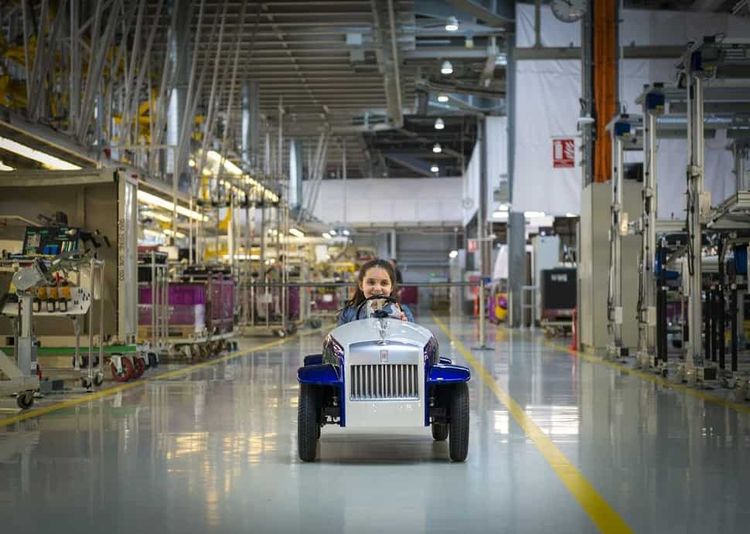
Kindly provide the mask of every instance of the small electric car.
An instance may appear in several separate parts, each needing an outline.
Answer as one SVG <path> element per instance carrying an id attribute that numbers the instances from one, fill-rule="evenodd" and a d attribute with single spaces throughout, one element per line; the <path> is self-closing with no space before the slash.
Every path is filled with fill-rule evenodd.
<path id="1" fill-rule="evenodd" d="M 438 342 L 429 330 L 419 325 L 390 317 L 385 310 L 373 310 L 369 302 L 378 299 L 388 302 L 396 302 L 392 297 L 369 297 L 358 307 L 356 320 L 335 328 L 325 338 L 322 354 L 307 355 L 297 373 L 300 386 L 298 413 L 298 453 L 302 461 L 315 461 L 322 425 L 331 424 L 352 428 L 381 428 L 431 426 L 433 438 L 438 441 L 449 439 L 450 460 L 460 462 L 466 460 L 469 437 L 469 369 L 452 363 L 450 359 L 439 356 Z"/>

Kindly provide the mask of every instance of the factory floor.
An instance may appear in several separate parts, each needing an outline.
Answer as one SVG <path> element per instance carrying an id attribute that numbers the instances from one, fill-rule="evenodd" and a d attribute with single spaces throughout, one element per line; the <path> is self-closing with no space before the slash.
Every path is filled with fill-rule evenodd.
<path id="1" fill-rule="evenodd" d="M 317 462 L 304 464 L 297 458 L 296 427 L 298 386 L 295 372 L 304 354 L 318 352 L 323 332 L 302 333 L 282 341 L 269 338 L 241 339 L 239 352 L 190 368 L 173 365 L 126 387 L 61 402 L 50 399 L 21 416 L 0 412 L 0 520 L 4 532 L 208 533 L 271 532 L 426 532 L 585 533 L 590 532 L 737 533 L 750 531 L 750 511 L 745 498 L 750 485 L 750 402 L 730 401 L 688 388 L 670 387 L 665 381 L 567 351 L 564 340 L 554 343 L 535 332 L 488 328 L 488 350 L 477 350 L 477 324 L 464 319 L 436 318 L 426 313 L 419 320 L 437 335 L 442 354 L 472 368 L 470 450 L 466 463 L 450 463 L 447 442 L 434 442 L 428 429 L 373 432 L 324 427 Z"/>

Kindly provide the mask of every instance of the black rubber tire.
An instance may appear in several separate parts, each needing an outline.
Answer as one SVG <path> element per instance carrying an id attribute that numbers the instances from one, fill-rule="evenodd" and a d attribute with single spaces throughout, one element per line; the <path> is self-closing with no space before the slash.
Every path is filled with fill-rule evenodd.
<path id="1" fill-rule="evenodd" d="M 435 441 L 444 441 L 448 438 L 449 432 L 449 425 L 445 423 L 434 423 L 431 424 L 432 436 Z"/>
<path id="2" fill-rule="evenodd" d="M 16 398 L 17 403 L 18 407 L 24 410 L 29 409 L 33 406 L 34 402 L 34 398 L 33 391 L 26 391 L 18 394 Z"/>
<path id="3" fill-rule="evenodd" d="M 298 409 L 298 453 L 301 460 L 305 462 L 311 462 L 316 459 L 318 439 L 320 430 L 319 418 L 320 406 L 320 392 L 318 388 L 314 386 L 306 384 L 301 384 L 300 391 Z"/>
<path id="4" fill-rule="evenodd" d="M 452 389 L 450 401 L 450 414 L 449 441 L 450 459 L 455 462 L 464 462 L 468 454 L 469 432 L 469 395 L 468 386 L 465 382 L 455 385 Z"/>

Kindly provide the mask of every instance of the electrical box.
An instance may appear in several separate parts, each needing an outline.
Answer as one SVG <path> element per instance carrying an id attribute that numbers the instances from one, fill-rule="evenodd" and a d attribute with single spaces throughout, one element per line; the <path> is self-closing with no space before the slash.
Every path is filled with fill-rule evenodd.
<path id="1" fill-rule="evenodd" d="M 609 340 L 607 307 L 610 257 L 610 219 L 611 183 L 594 183 L 585 187 L 582 193 L 581 214 L 579 223 L 578 302 L 578 331 L 581 348 L 601 353 L 605 351 Z M 636 350 L 638 336 L 637 312 L 638 263 L 634 259 L 639 257 L 640 235 L 624 235 L 622 239 L 622 324 L 622 346 Z M 641 184 L 627 180 L 624 182 L 622 210 L 630 214 L 630 218 L 637 218 L 641 212 Z"/>

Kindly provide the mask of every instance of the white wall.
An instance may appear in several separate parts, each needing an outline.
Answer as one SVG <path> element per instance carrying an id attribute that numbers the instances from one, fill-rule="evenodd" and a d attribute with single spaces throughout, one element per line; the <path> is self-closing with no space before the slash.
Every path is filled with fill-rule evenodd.
<path id="1" fill-rule="evenodd" d="M 463 178 L 442 178 L 380 179 L 347 179 L 345 194 L 342 180 L 322 180 L 317 203 L 314 209 L 314 216 L 327 223 L 344 223 L 344 199 L 346 196 L 346 222 L 350 224 L 365 223 L 435 223 L 444 222 L 460 224 L 463 216 L 461 205 L 463 186 Z M 307 198 L 310 182 L 306 181 L 303 186 L 305 198 Z"/>

